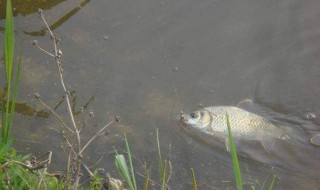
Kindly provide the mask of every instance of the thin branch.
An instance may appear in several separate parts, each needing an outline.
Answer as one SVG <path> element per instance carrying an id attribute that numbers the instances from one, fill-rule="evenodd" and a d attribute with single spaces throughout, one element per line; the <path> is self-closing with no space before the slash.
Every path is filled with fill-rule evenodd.
<path id="1" fill-rule="evenodd" d="M 2 169 L 9 165 L 13 163 L 18 164 L 27 168 L 29 168 L 29 166 L 21 162 L 13 160 L 9 160 L 11 161 L 8 161 L 4 164 L 0 166 L 0 169 Z"/>
<path id="2" fill-rule="evenodd" d="M 169 183 L 172 173 L 172 165 L 170 160 L 168 161 L 169 165 L 169 174 L 166 181 L 166 184 L 170 184 Z"/>
<path id="3" fill-rule="evenodd" d="M 76 173 L 76 177 L 74 181 L 73 188 L 74 190 L 78 189 L 79 182 L 82 175 L 81 172 L 81 160 L 78 155 L 77 160 L 77 166 Z"/>
<path id="4" fill-rule="evenodd" d="M 95 163 L 90 166 L 88 166 L 88 168 L 92 168 L 97 166 L 102 160 L 103 159 L 105 154 L 104 154 L 101 156 L 100 157 Z"/>
<path id="5" fill-rule="evenodd" d="M 52 57 L 55 57 L 53 54 L 47 51 L 39 46 L 37 40 L 35 40 L 31 43 L 34 45 L 38 48 L 40 49 L 38 50 L 40 50 Z"/>
<path id="6" fill-rule="evenodd" d="M 39 157 L 40 158 L 45 155 L 48 154 L 48 158 L 46 160 L 42 161 L 38 161 L 37 162 L 36 157 L 32 157 L 31 160 L 32 161 L 26 161 L 26 163 L 20 162 L 21 161 L 11 160 L 7 161 L 6 163 L 0 166 L 0 169 L 2 169 L 11 164 L 17 164 L 22 166 L 28 169 L 33 170 L 37 170 L 43 168 L 47 168 L 49 164 L 50 165 L 52 157 L 52 152 L 50 151 L 45 154 Z"/>
<path id="7" fill-rule="evenodd" d="M 68 180 L 70 171 L 71 163 L 71 155 L 73 150 L 70 146 L 70 149 L 68 157 L 68 161 L 67 170 L 65 175 L 64 190 L 70 189 L 68 187 L 69 185 Z"/>
<path id="8" fill-rule="evenodd" d="M 38 183 L 37 190 L 40 190 L 41 189 L 41 185 L 43 181 L 45 175 L 46 169 L 46 167 L 43 172 L 42 174 L 39 170 L 40 179 Z M 46 186 L 45 182 L 44 185 L 45 189 L 47 189 Z"/>
<path id="9" fill-rule="evenodd" d="M 36 92 L 35 94 L 34 92 L 34 97 L 47 109 L 60 121 L 63 126 L 71 132 L 74 133 L 74 131 L 69 128 L 64 122 L 60 116 L 49 106 L 43 101 L 42 100 L 41 96 Z"/>
<path id="10" fill-rule="evenodd" d="M 66 142 L 69 147 L 75 156 L 76 155 L 77 155 L 72 145 L 68 139 L 65 135 L 65 132 L 60 133 L 62 134 L 64 142 Z"/>
<path id="11" fill-rule="evenodd" d="M 106 125 L 92 137 L 81 150 L 80 149 L 79 155 L 82 155 L 82 153 L 90 144 L 97 136 L 101 135 L 102 132 L 116 120 L 113 120 Z"/>
<path id="12" fill-rule="evenodd" d="M 10 190 L 13 190 L 13 187 L 12 187 L 10 182 L 11 180 L 10 176 L 7 170 L 5 169 L 7 168 L 3 168 L 4 171 L 6 175 L 6 179 L 7 185 Z"/>
<path id="13" fill-rule="evenodd" d="M 82 163 L 82 164 L 91 177 L 95 176 L 94 175 L 93 172 L 91 172 L 89 168 L 86 164 Z"/>
<path id="14" fill-rule="evenodd" d="M 68 108 L 68 110 L 72 124 L 74 128 L 74 130 L 77 136 L 78 144 L 78 150 L 81 150 L 81 144 L 80 135 L 75 121 L 74 116 L 72 112 L 72 109 L 69 96 L 70 96 L 70 92 L 67 89 L 64 82 L 63 75 L 63 70 L 61 66 L 62 62 L 61 61 L 62 55 L 63 57 L 62 51 L 57 49 L 57 44 L 59 40 L 56 37 L 51 30 L 44 17 L 41 9 L 39 9 L 39 13 L 48 30 L 53 41 L 54 49 L 54 53 L 58 69 L 60 78 L 60 81 L 66 96 L 65 95 L 66 99 Z"/>

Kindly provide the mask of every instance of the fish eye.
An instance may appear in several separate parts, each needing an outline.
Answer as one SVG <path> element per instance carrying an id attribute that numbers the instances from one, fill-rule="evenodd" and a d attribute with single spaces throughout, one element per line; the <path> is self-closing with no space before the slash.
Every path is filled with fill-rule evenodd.
<path id="1" fill-rule="evenodd" d="M 197 117 L 197 114 L 193 112 L 191 114 L 190 112 L 190 117 L 194 119 L 195 118 Z"/>

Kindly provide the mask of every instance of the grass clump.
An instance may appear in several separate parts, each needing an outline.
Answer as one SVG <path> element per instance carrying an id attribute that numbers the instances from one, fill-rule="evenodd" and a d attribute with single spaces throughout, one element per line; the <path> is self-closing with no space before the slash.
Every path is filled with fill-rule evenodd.
<path id="1" fill-rule="evenodd" d="M 5 83 L 4 93 L 1 99 L 1 125 L 0 148 L 0 189 L 57 189 L 59 186 L 59 181 L 54 176 L 48 175 L 46 168 L 41 165 L 36 159 L 36 157 L 31 157 L 31 154 L 23 156 L 17 154 L 15 149 L 11 148 L 10 131 L 12 126 L 12 122 L 14 114 L 19 81 L 20 80 L 21 62 L 21 52 L 19 57 L 18 64 L 16 67 L 16 72 L 14 72 L 14 25 L 11 0 L 6 0 L 6 14 L 4 38 L 4 54 L 5 58 L 4 60 L 6 80 Z M 51 160 L 46 160 L 41 164 L 48 164 Z"/>
<path id="2" fill-rule="evenodd" d="M 0 173 L 0 189 L 58 189 L 62 189 L 63 185 L 55 176 L 48 173 L 45 168 L 37 168 L 34 163 L 30 162 L 34 157 L 29 154 L 24 156 L 18 155 L 14 149 L 6 150 L 2 150 L 8 148 L 5 146 L 3 146 L 0 151 L 0 155 L 1 157 L 5 156 L 5 160 L 1 160 Z"/>
<path id="3" fill-rule="evenodd" d="M 127 162 L 124 156 L 125 155 L 119 154 L 116 151 L 117 155 L 115 157 L 115 164 L 120 174 L 128 184 L 130 190 L 137 190 L 136 181 L 133 167 L 131 154 L 127 138 L 125 137 L 125 141 L 127 154 L 129 162 L 129 166 L 128 168 Z M 130 171 L 129 169 L 130 167 Z"/>
<path id="4" fill-rule="evenodd" d="M 162 160 L 162 156 L 160 148 L 159 137 L 159 132 L 157 128 L 156 132 L 156 136 L 158 152 L 158 169 L 160 178 L 158 183 L 150 179 L 150 171 L 146 169 L 145 179 L 144 181 L 143 188 L 144 190 L 148 190 L 149 186 L 149 181 L 153 181 L 154 183 L 159 185 L 159 189 L 161 190 L 165 190 L 169 189 L 169 185 L 168 185 L 171 175 L 172 170 L 171 163 L 170 161 L 166 160 Z M 118 169 L 119 174 L 121 175 L 127 184 L 130 190 L 136 190 L 138 189 L 135 176 L 135 173 L 132 161 L 132 156 L 126 136 L 125 135 L 125 139 L 126 149 L 128 161 L 126 159 L 124 155 L 116 153 L 115 159 L 115 163 Z"/>

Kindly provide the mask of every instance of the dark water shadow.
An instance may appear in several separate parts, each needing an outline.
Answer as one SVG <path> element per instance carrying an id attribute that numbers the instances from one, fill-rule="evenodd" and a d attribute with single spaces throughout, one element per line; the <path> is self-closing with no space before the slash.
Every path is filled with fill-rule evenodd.
<path id="1" fill-rule="evenodd" d="M 42 10 L 50 9 L 57 5 L 66 1 L 67 0 L 49 1 L 50 2 L 44 1 L 37 1 L 33 3 L 29 4 L 31 3 L 24 4 L 28 1 L 20 1 L 22 2 L 17 1 L 13 1 L 12 7 L 13 6 L 14 8 L 13 14 L 15 16 L 20 14 L 24 16 L 38 12 L 39 9 L 44 9 Z M 51 24 L 49 22 L 50 29 L 53 31 L 60 26 L 70 19 L 72 16 L 76 14 L 79 10 L 90 2 L 90 0 L 84 0 L 81 2 L 73 8 L 72 8 L 66 13 Z M 25 35 L 26 34 L 32 36 L 44 36 L 47 30 L 44 26 L 44 28 L 38 31 L 23 31 Z M 1 2 L 0 3 L 0 20 L 5 18 L 5 1 Z M 0 27 L 0 31 L 4 31 L 4 27 Z"/>

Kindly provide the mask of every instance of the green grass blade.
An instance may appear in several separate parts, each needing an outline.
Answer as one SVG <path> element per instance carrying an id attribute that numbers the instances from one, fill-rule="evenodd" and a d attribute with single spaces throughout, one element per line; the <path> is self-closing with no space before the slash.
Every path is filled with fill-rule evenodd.
<path id="1" fill-rule="evenodd" d="M 197 190 L 197 185 L 195 175 L 193 168 L 191 168 L 192 178 L 193 190 Z"/>
<path id="2" fill-rule="evenodd" d="M 135 174 L 132 162 L 132 158 L 129 146 L 128 141 L 126 137 L 126 134 L 125 136 L 125 140 L 127 152 L 129 161 L 130 168 L 132 179 L 133 185 L 135 190 L 137 190 L 136 182 L 135 178 Z"/>
<path id="3" fill-rule="evenodd" d="M 233 163 L 234 173 L 236 181 L 237 187 L 238 190 L 243 190 L 242 181 L 241 175 L 240 168 L 236 151 L 236 146 L 235 148 L 234 140 L 232 134 L 231 127 L 230 123 L 229 116 L 227 113 L 226 115 L 228 130 L 228 134 L 230 143 L 230 147 L 232 159 Z"/>
<path id="4" fill-rule="evenodd" d="M 156 136 L 158 152 L 159 162 L 158 160 L 159 164 L 159 171 L 161 179 L 160 180 L 161 184 L 161 188 L 159 189 L 163 190 L 165 185 L 166 173 L 167 163 L 166 159 L 164 162 L 162 161 L 160 145 L 159 136 L 159 129 L 157 128 L 156 132 Z"/>
<path id="5" fill-rule="evenodd" d="M 167 164 L 168 163 L 167 160 L 165 160 L 163 166 L 164 167 L 160 169 L 162 169 L 161 172 L 161 190 L 163 190 L 165 186 L 166 182 L 166 178 Z"/>
<path id="6" fill-rule="evenodd" d="M 5 32 L 5 56 L 6 66 L 7 78 L 7 82 L 11 81 L 12 68 L 14 52 L 14 29 L 13 18 L 12 9 L 11 0 L 7 0 L 6 9 L 6 13 Z"/>
<path id="7" fill-rule="evenodd" d="M 146 172 L 145 183 L 144 181 L 144 186 L 143 190 L 148 190 L 149 180 L 150 176 L 148 175 L 150 175 L 148 169 Z"/>
<path id="8" fill-rule="evenodd" d="M 269 180 L 270 176 L 269 174 L 265 179 L 260 188 L 260 190 L 267 189 L 265 188 L 267 181 L 271 181 Z M 273 189 L 273 187 L 275 180 L 276 175 L 272 175 L 272 180 L 270 184 L 268 189 L 271 190 Z"/>
<path id="9" fill-rule="evenodd" d="M 4 142 L 4 138 L 5 128 L 6 121 L 4 120 L 6 120 L 5 107 L 5 102 L 3 98 L 1 98 L 1 103 L 2 101 L 1 108 L 1 123 L 2 127 L 1 136 L 2 143 Z"/>
<path id="10" fill-rule="evenodd" d="M 7 156 L 10 149 L 10 144 L 8 143 L 9 144 L 5 144 L 1 146 L 0 147 L 0 162 L 1 166 L 3 164 L 7 161 Z"/>
<path id="11" fill-rule="evenodd" d="M 6 82 L 7 84 L 6 89 L 7 87 L 6 100 L 5 113 L 3 118 L 1 118 L 5 121 L 3 122 L 4 124 L 2 128 L 2 141 L 4 145 L 8 142 L 8 138 L 10 127 L 10 117 L 9 112 L 10 112 L 9 108 L 10 100 L 11 82 L 12 76 L 13 58 L 14 54 L 14 31 L 13 18 L 11 0 L 7 0 L 6 8 L 6 12 L 5 33 L 5 40 L 4 38 L 5 43 L 4 48 L 5 56 L 6 76 Z"/>
<path id="12" fill-rule="evenodd" d="M 11 169 L 16 173 L 14 174 L 17 174 L 24 183 L 22 183 L 23 184 L 25 184 L 22 186 L 27 186 L 28 189 L 35 189 L 31 187 L 33 186 L 32 185 L 31 183 L 35 182 L 30 180 L 31 176 L 30 173 L 28 173 L 25 169 L 20 166 L 19 165 L 17 169 L 16 170 L 13 166 Z M 36 183 L 32 184 L 35 185 L 35 184 Z M 29 180 L 28 178 L 29 176 Z M 21 182 L 20 184 L 21 185 Z"/>
<path id="13" fill-rule="evenodd" d="M 159 163 L 160 171 L 162 171 L 162 162 L 161 153 L 159 139 L 159 130 L 157 127 L 156 133 L 157 143 L 158 153 L 159 159 Z"/>
<path id="14" fill-rule="evenodd" d="M 16 76 L 14 85 L 13 90 L 13 98 L 11 103 L 10 114 L 9 122 L 9 126 L 11 126 L 12 121 L 15 109 L 17 93 L 18 93 L 18 86 L 20 81 L 21 65 L 22 56 L 22 52 L 20 49 L 20 53 L 18 63 Z M 9 130 L 8 132 L 8 137 L 9 135 Z"/>
<path id="15" fill-rule="evenodd" d="M 159 172 L 161 177 L 160 181 L 161 179 L 161 188 L 159 189 L 163 190 L 164 189 L 166 174 L 167 163 L 166 159 L 163 163 L 162 159 L 160 146 L 159 135 L 159 129 L 157 128 L 156 132 L 156 136 L 158 152 L 159 162 L 158 160 L 159 166 L 158 165 L 159 169 Z"/>
<path id="16" fill-rule="evenodd" d="M 273 178 L 271 183 L 269 187 L 269 190 L 272 190 L 274 185 L 275 179 L 275 175 L 273 175 Z"/>
<path id="17" fill-rule="evenodd" d="M 117 167 L 119 172 L 128 184 L 128 185 L 130 189 L 131 190 L 135 190 L 133 184 L 131 180 L 130 175 L 127 164 L 126 163 L 125 157 L 122 155 L 117 155 L 115 157 L 115 161 L 116 167 Z"/>

